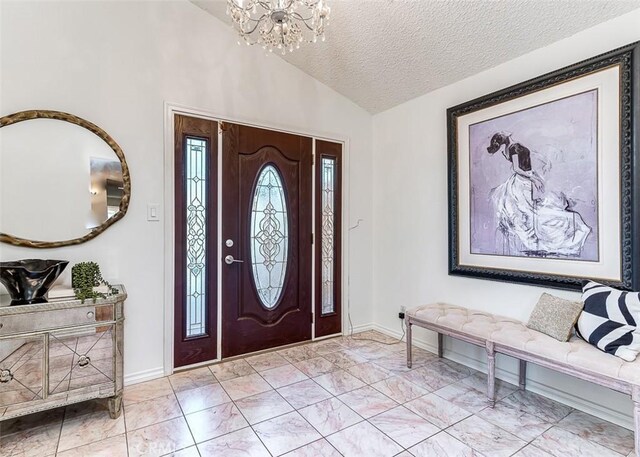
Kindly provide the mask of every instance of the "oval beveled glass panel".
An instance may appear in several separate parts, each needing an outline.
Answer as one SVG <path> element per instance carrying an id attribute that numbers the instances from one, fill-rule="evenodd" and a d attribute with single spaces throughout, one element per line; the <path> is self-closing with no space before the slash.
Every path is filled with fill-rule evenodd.
<path id="1" fill-rule="evenodd" d="M 35 244 L 62 243 L 73 244 L 77 240 L 103 228 L 110 219 L 119 219 L 124 215 L 120 204 L 126 194 L 123 173 L 123 163 L 114 150 L 100 135 L 110 138 L 101 130 L 86 121 L 64 113 L 59 113 L 61 117 L 66 116 L 70 119 L 33 117 L 5 125 L 0 130 L 0 215 L 0 233 L 25 240 L 25 246 L 33 239 Z M 86 127 L 74 122 L 87 123 Z M 58 112 L 42 112 L 46 115 Z M 39 245 L 31 247 L 50 247 Z"/>
<path id="2" fill-rule="evenodd" d="M 251 204 L 250 239 L 250 246 L 252 267 L 251 269 L 259 300 L 265 308 L 270 310 L 276 307 L 282 294 L 286 274 L 288 250 L 288 218 L 286 196 L 281 176 L 275 165 L 267 164 L 259 173 Z"/>

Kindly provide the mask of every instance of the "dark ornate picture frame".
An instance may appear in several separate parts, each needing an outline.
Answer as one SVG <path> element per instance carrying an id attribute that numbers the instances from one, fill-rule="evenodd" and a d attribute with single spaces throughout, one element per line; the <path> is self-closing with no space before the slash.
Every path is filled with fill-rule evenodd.
<path id="1" fill-rule="evenodd" d="M 453 275 L 565 289 L 580 289 L 586 279 L 591 279 L 626 290 L 640 290 L 640 92 L 640 41 L 553 72 L 456 106 L 447 110 L 448 150 L 449 245 L 449 274 Z M 620 280 L 581 277 L 567 274 L 551 274 L 538 272 L 460 264 L 460 235 L 461 217 L 459 205 L 459 189 L 461 177 L 459 172 L 458 121 L 460 117 L 484 109 L 589 75 L 614 66 L 619 66 L 620 160 Z"/>

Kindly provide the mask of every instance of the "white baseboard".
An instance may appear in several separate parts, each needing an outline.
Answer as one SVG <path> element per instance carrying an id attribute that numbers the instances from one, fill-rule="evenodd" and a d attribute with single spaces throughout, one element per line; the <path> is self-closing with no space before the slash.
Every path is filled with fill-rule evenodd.
<path id="1" fill-rule="evenodd" d="M 577 396 L 570 392 L 527 378 L 527 390 L 533 392 L 600 418 L 628 429 L 634 430 L 633 417 L 617 410 L 612 409 L 601 403 L 597 403 Z M 486 373 L 486 360 L 482 360 L 459 351 L 447 349 L 445 343 L 444 356 L 447 358 L 479 371 Z M 518 373 L 496 367 L 496 377 L 511 384 L 518 385 Z M 437 347 L 431 343 L 413 336 L 413 344 L 432 353 L 437 353 Z M 377 324 L 373 324 L 372 329 L 399 339 L 402 333 Z"/>
<path id="2" fill-rule="evenodd" d="M 130 374 L 124 376 L 124 385 L 127 386 L 136 384 L 151 380 L 160 378 L 165 376 L 163 366 L 155 368 Z"/>
<path id="3" fill-rule="evenodd" d="M 351 328 L 348 327 L 344 329 L 343 333 L 344 337 L 350 335 L 352 329 L 353 333 L 358 333 L 370 330 L 376 328 L 376 325 L 372 323 L 367 323 L 369 324 L 363 324 L 355 326 L 353 326 L 351 330 Z"/>

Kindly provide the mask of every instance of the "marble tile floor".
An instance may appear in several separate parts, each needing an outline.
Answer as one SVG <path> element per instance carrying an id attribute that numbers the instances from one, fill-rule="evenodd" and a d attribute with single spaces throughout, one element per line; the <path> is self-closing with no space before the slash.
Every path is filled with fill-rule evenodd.
<path id="1" fill-rule="evenodd" d="M 0 456 L 40 457 L 172 455 L 182 457 L 286 456 L 311 457 L 439 456 L 596 457 L 633 455 L 633 435 L 630 431 L 532 393 L 520 391 L 514 386 L 500 382 L 497 391 L 499 400 L 494 409 L 487 408 L 484 393 L 485 375 L 420 349 L 415 349 L 414 366 L 410 371 L 405 366 L 405 345 L 380 333 L 364 332 L 351 337 L 340 337 L 200 368 L 125 388 L 123 415 L 117 420 L 109 419 L 105 401 L 92 401 L 0 423 Z"/>

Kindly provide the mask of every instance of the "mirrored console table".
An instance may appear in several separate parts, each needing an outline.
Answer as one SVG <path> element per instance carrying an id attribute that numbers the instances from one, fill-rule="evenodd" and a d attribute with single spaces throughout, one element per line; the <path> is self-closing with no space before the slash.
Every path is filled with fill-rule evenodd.
<path id="1" fill-rule="evenodd" d="M 122 285 L 115 286 L 119 293 L 96 301 L 63 300 L 40 304 L 19 306 L 9 306 L 9 299 L 0 301 L 0 421 L 11 418 L 96 398 L 108 398 L 111 418 L 120 416 L 123 385 L 123 340 L 124 304 L 127 294 Z"/>

